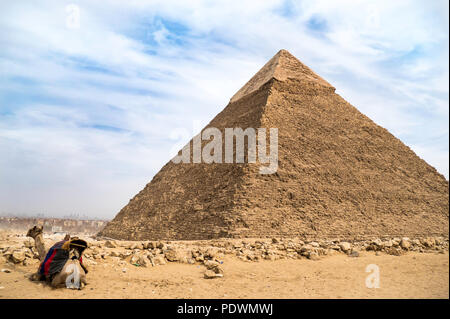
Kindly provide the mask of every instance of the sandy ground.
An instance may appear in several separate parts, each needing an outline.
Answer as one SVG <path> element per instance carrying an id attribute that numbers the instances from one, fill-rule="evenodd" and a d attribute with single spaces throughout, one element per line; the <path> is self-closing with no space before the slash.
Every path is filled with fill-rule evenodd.
<path id="1" fill-rule="evenodd" d="M 90 267 L 88 278 L 89 283 L 83 290 L 53 289 L 43 284 L 29 281 L 26 277 L 36 269 L 37 263 L 27 266 L 13 266 L 8 263 L 1 264 L 0 268 L 12 269 L 11 273 L 0 272 L 0 298 L 449 298 L 449 256 L 447 251 L 443 254 L 433 253 L 409 253 L 400 257 L 383 254 L 378 256 L 368 252 L 357 258 L 348 257 L 342 254 L 326 257 L 319 260 L 286 260 L 251 262 L 245 262 L 231 256 L 224 259 L 223 267 L 225 274 L 224 278 L 203 279 L 204 266 L 175 263 L 153 267 L 145 268 L 128 265 L 126 273 L 122 271 L 124 267 L 119 267 L 106 261 Z M 366 288 L 366 277 L 371 274 L 366 272 L 366 267 L 371 264 L 379 266 L 380 280 L 380 288 Z"/>

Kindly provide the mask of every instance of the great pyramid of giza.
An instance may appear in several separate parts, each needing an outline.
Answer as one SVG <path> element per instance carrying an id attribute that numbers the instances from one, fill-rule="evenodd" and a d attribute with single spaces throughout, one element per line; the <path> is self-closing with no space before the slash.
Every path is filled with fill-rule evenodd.
<path id="1" fill-rule="evenodd" d="M 135 196 L 99 234 L 106 237 L 131 240 L 188 240 L 227 237 L 264 237 L 268 236 L 334 238 L 339 237 L 448 235 L 449 201 L 448 181 L 431 166 L 385 129 L 379 126 L 335 93 L 335 88 L 285 50 L 281 50 L 246 84 L 232 97 L 228 105 L 206 126 L 218 128 L 223 132 L 225 128 L 278 128 L 278 170 L 272 174 L 259 174 L 260 163 L 174 163 L 170 160 L 139 193 Z"/>

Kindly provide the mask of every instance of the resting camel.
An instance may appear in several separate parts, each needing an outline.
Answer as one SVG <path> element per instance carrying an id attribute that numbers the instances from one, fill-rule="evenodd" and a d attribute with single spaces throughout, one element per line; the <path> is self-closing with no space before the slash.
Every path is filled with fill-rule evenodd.
<path id="1" fill-rule="evenodd" d="M 69 250 L 69 257 L 61 271 L 52 276 L 45 276 L 41 274 L 41 266 L 45 259 L 47 252 L 43 238 L 43 226 L 35 226 L 27 231 L 27 236 L 33 238 L 39 255 L 40 265 L 38 271 L 31 275 L 30 279 L 34 281 L 46 280 L 49 281 L 52 287 L 57 288 L 66 286 L 66 280 L 69 276 L 74 277 L 75 273 L 79 273 L 80 285 L 79 289 L 82 289 L 87 283 L 86 279 L 87 269 L 80 261 L 82 250 L 81 251 L 76 248 L 66 244 L 67 250 Z M 65 235 L 64 241 L 69 244 L 70 235 Z M 79 238 L 74 237 L 73 240 L 77 240 Z"/>
<path id="2" fill-rule="evenodd" d="M 86 284 L 87 284 L 85 268 L 81 265 L 79 259 L 78 261 L 79 255 L 78 257 L 75 249 L 70 252 L 71 257 L 65 264 L 62 270 L 54 276 L 51 282 L 51 286 L 54 288 L 59 288 L 68 287 L 66 282 L 69 276 L 74 277 L 75 273 L 73 272 L 77 271 L 79 275 L 79 285 L 78 289 L 83 289 Z"/>

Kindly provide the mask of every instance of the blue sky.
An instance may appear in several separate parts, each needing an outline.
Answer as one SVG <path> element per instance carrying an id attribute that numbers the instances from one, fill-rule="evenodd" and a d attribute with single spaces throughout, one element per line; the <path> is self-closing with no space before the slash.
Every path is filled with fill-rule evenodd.
<path id="1" fill-rule="evenodd" d="M 449 52 L 448 1 L 349 1 L 139 1 L 27 1 L 1 2 L 0 10 L 0 214 L 43 214 L 55 216 L 78 214 L 111 219 L 153 176 L 170 158 L 173 152 L 224 108 L 233 94 L 280 49 L 285 48 L 337 88 L 337 93 L 381 126 L 385 127 L 448 178 Z M 74 12 L 66 9 L 71 3 L 79 7 L 79 26 L 67 23 Z"/>

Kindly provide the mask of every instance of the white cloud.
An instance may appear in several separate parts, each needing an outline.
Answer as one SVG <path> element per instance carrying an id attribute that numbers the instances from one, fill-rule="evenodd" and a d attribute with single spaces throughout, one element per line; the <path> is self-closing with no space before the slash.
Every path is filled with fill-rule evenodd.
<path id="1" fill-rule="evenodd" d="M 80 28 L 66 28 L 66 2 L 56 1 L 1 3 L 0 8 L 0 67 L 2 71 L 0 95 L 0 152 L 7 155 L 1 158 L 0 185 L 0 211 L 45 212 L 62 215 L 74 212 L 113 217 L 170 157 L 169 150 L 176 141 L 170 140 L 170 133 L 180 127 L 191 132 L 194 120 L 206 123 L 226 105 L 230 97 L 279 49 L 285 48 L 338 88 L 338 93 L 378 123 L 392 132 L 448 178 L 448 1 L 290 1 L 171 1 L 111 0 L 106 2 L 77 1 L 80 11 Z"/>

